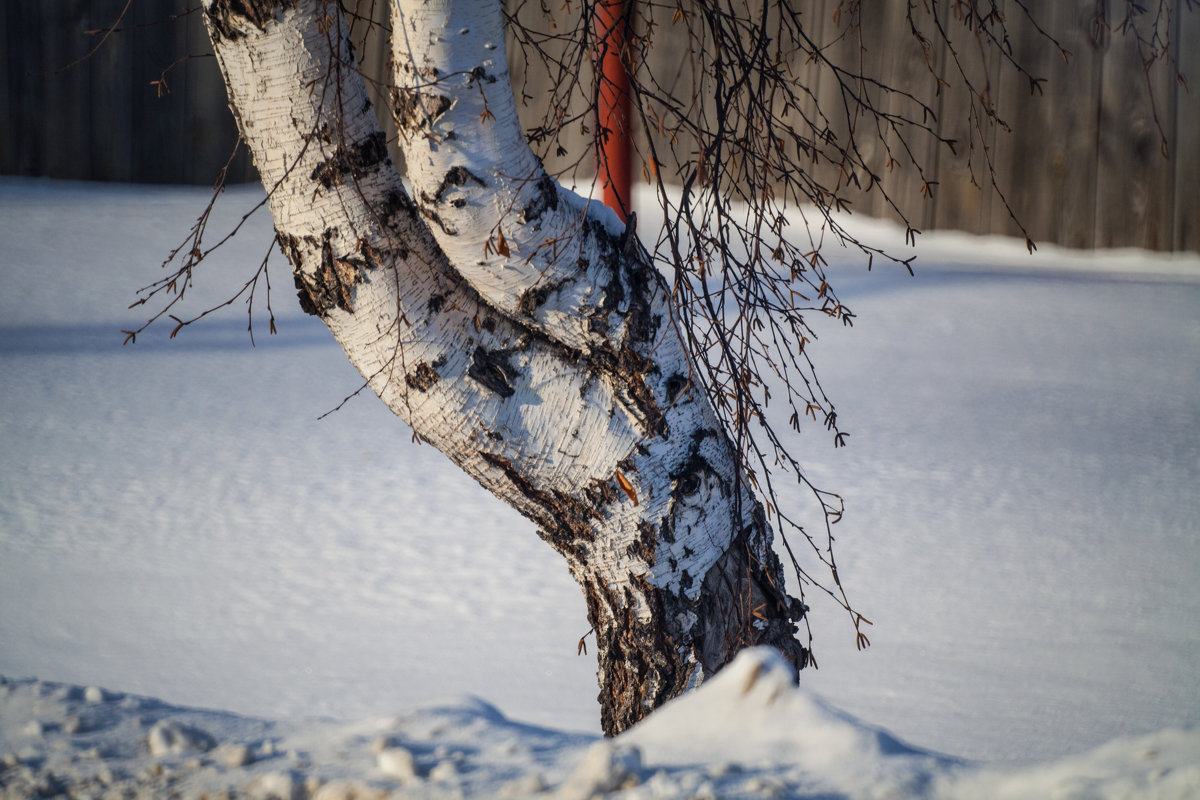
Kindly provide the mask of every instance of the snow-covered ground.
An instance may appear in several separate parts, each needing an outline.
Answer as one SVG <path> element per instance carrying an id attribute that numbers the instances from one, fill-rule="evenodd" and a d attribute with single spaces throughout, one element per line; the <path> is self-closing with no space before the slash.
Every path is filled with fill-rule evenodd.
<path id="1" fill-rule="evenodd" d="M 837 609 L 812 597 L 819 669 L 803 674 L 800 691 L 778 687 L 769 654 L 758 654 L 609 747 L 598 745 L 593 658 L 575 655 L 587 626 L 582 599 L 559 560 L 520 517 L 479 490 L 366 395 L 320 421 L 359 381 L 320 323 L 298 312 L 285 264 L 276 257 L 272 275 L 279 336 L 269 337 L 262 316 L 251 348 L 241 305 L 167 340 L 169 324 L 122 348 L 120 331 L 145 319 L 127 305 L 206 203 L 206 191 L 0 179 L 0 673 L 0 784 L 13 788 L 57 774 L 139 784 L 147 793 L 279 787 L 392 788 L 418 796 L 521 794 L 597 775 L 628 786 L 623 796 L 1050 796 L 1197 796 L 1200 788 L 1200 317 L 1200 258 L 1121 253 L 1098 256 L 1043 249 L 1031 259 L 1015 242 L 942 234 L 926 237 L 916 279 L 848 264 L 834 275 L 859 320 L 851 331 L 827 330 L 815 352 L 851 441 L 838 451 L 815 429 L 800 442 L 813 480 L 846 496 L 849 512 L 838 527 L 841 571 L 856 604 L 875 624 L 865 654 Z M 198 273 L 196 294 L 216 301 L 240 286 L 265 252 L 272 228 L 262 215 Z M 207 731 L 218 749 L 151 756 L 148 742 L 170 740 L 170 720 Z M 223 231 L 259 198 L 260 189 L 228 191 L 210 228 Z M 404 750 L 413 756 L 419 779 L 403 779 Z M 181 710 L 144 697 L 238 714 Z M 886 224 L 861 222 L 882 238 L 896 235 Z"/>

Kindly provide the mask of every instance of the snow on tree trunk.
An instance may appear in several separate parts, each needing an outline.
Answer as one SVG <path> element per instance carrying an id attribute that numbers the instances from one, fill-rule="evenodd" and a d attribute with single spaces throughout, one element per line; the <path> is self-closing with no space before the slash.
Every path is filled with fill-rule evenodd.
<path id="1" fill-rule="evenodd" d="M 338 5 L 320 0 L 204 0 L 205 16 L 235 115 L 267 189 L 280 244 L 294 268 L 301 306 L 324 320 L 368 384 L 393 411 L 482 485 L 535 522 L 543 539 L 560 553 L 583 590 L 597 642 L 603 729 L 613 735 L 720 668 L 742 647 L 770 643 L 802 667 L 808 655 L 793 635 L 804 608 L 783 591 L 783 574 L 761 506 L 740 478 L 738 457 L 692 373 L 661 281 L 630 231 L 609 210 L 578 197 L 546 175 L 520 134 L 507 73 L 499 6 L 494 0 L 402 0 L 395 9 L 396 86 L 392 92 L 417 200 L 411 200 L 391 163 L 351 53 Z"/>

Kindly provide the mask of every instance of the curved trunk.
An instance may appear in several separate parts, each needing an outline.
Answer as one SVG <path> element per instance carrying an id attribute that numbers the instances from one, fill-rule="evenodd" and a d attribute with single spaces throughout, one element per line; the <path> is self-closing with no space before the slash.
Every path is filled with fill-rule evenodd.
<path id="1" fill-rule="evenodd" d="M 301 306 L 321 316 L 371 387 L 392 410 L 487 489 L 534 521 L 580 583 L 597 640 L 604 731 L 613 735 L 724 665 L 741 647 L 771 643 L 802 667 L 808 655 L 792 635 L 804 609 L 782 590 L 782 572 L 761 507 L 740 478 L 737 456 L 691 373 L 661 282 L 633 237 L 610 213 L 575 196 L 546 176 L 520 136 L 507 79 L 498 5 L 491 1 L 413 3 L 397 11 L 398 85 L 392 96 L 405 133 L 416 204 L 393 168 L 347 44 L 338 6 L 318 0 L 205 0 L 205 14 L 235 115 L 267 189 L 281 247 L 293 265 Z"/>

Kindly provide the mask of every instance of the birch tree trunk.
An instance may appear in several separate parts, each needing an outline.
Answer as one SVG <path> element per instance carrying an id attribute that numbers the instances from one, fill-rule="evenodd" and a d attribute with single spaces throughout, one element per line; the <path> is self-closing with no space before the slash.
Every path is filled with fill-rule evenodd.
<path id="1" fill-rule="evenodd" d="M 559 552 L 582 589 L 597 641 L 602 729 L 614 735 L 725 665 L 743 647 L 766 643 L 780 649 L 799 669 L 809 655 L 793 636 L 804 606 L 787 595 L 765 515 L 740 474 L 738 455 L 692 375 L 663 284 L 634 236 L 609 210 L 579 197 L 547 176 L 520 133 L 507 72 L 500 6 L 496 0 L 398 0 L 394 6 L 395 86 L 391 93 L 409 168 L 413 198 L 392 166 L 346 38 L 338 4 L 320 0 L 204 0 L 205 17 L 237 121 L 263 179 L 281 247 L 293 266 L 301 306 L 324 320 L 358 370 L 387 406 L 488 490 L 534 521 L 542 538 Z"/>

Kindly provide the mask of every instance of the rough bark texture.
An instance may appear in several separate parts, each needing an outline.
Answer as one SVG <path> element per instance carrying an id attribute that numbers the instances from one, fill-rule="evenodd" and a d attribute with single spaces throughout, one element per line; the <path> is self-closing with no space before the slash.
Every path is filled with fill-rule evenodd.
<path id="1" fill-rule="evenodd" d="M 581 585 L 596 635 L 603 728 L 613 735 L 720 668 L 743 646 L 770 643 L 802 667 L 808 655 L 793 636 L 804 608 L 784 593 L 782 572 L 762 510 L 740 478 L 737 455 L 691 374 L 662 285 L 633 236 L 609 211 L 588 203 L 548 178 L 520 136 L 507 77 L 498 4 L 488 0 L 399 2 L 394 23 L 397 58 L 394 110 L 404 132 L 416 202 L 410 199 L 390 162 L 344 37 L 338 8 L 315 0 L 205 0 L 205 12 L 236 116 L 264 180 L 282 248 L 293 265 L 301 307 L 322 317 L 369 384 L 390 408 L 486 488 L 533 520 Z"/>

